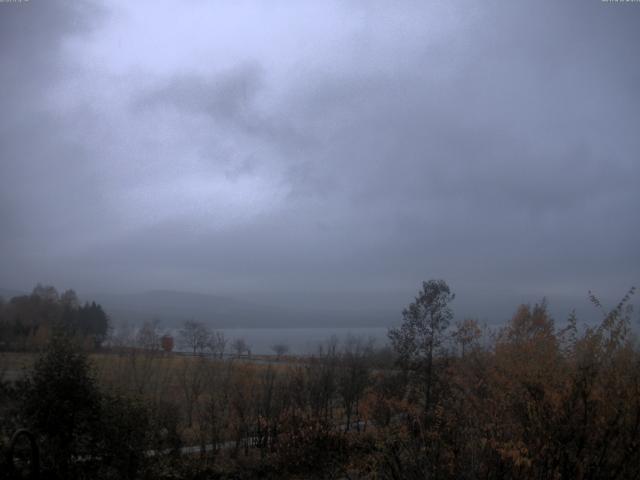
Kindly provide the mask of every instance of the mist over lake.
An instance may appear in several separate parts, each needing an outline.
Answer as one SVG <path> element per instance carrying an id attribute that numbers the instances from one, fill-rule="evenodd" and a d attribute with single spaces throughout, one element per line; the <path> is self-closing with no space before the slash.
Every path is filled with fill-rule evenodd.
<path id="1" fill-rule="evenodd" d="M 241 338 L 245 340 L 249 346 L 253 355 L 273 354 L 272 345 L 281 344 L 287 345 L 290 349 L 289 353 L 296 355 L 310 355 L 316 353 L 320 345 L 325 345 L 335 336 L 341 346 L 350 336 L 366 340 L 373 339 L 375 348 L 385 346 L 388 342 L 387 335 L 388 329 L 383 327 L 356 327 L 352 328 L 230 328 L 220 329 L 229 340 L 230 345 L 236 339 Z"/>

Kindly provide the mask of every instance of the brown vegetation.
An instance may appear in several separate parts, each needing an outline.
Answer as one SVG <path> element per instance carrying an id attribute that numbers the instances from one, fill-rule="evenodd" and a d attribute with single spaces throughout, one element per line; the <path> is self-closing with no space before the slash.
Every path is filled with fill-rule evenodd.
<path id="1" fill-rule="evenodd" d="M 138 431 L 135 462 L 113 463 L 123 477 L 171 475 L 175 478 L 347 478 L 406 479 L 417 478 L 638 478 L 640 471 L 640 352 L 630 329 L 629 295 L 597 325 L 581 328 L 573 315 L 562 329 L 555 326 L 544 303 L 519 306 L 509 324 L 493 332 L 468 319 L 449 328 L 451 296 L 445 283 L 428 282 L 405 314 L 405 323 L 390 333 L 397 362 L 389 363 L 384 353 L 362 339 L 352 338 L 340 345 L 334 341 L 311 358 L 267 364 L 208 356 L 183 356 L 156 349 L 122 349 L 114 353 L 94 353 L 89 357 L 95 381 L 81 383 L 86 389 L 95 385 L 105 400 L 92 400 L 111 427 L 100 447 L 114 449 L 112 437 Z M 15 417 L 36 429 L 32 410 L 21 411 L 16 401 L 2 411 L 6 424 L 17 425 Z M 137 417 L 118 423 L 114 415 L 133 411 Z M 22 394 L 7 387 L 6 405 Z M 54 438 L 38 431 L 44 445 Z M 30 381 L 37 383 L 40 363 Z M 196 446 L 178 455 L 182 446 Z"/>

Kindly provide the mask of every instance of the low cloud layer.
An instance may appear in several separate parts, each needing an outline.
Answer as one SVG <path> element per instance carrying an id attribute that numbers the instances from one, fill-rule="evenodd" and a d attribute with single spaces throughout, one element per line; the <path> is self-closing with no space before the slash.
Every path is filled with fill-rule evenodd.
<path id="1" fill-rule="evenodd" d="M 0 247 L 0 286 L 25 289 L 40 281 L 85 291 L 135 291 L 160 288 L 315 302 L 349 303 L 345 297 L 399 309 L 426 278 L 443 277 L 463 297 L 499 302 L 506 298 L 577 298 L 592 289 L 615 298 L 639 279 L 640 127 L 639 5 L 594 1 L 546 2 L 270 2 L 115 2 L 70 4 L 36 1 L 0 4 Z M 492 315 L 487 305 L 477 314 Z"/>

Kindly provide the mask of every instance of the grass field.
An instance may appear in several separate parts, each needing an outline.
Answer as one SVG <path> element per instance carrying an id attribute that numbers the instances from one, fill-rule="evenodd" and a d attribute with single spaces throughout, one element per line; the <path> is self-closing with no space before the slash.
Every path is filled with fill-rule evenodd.
<path id="1" fill-rule="evenodd" d="M 149 354 L 142 351 L 137 352 L 115 353 L 90 353 L 89 358 L 96 370 L 99 380 L 109 380 L 113 375 L 113 371 L 119 371 L 132 365 L 144 363 L 148 365 L 152 365 L 154 369 L 168 371 L 187 363 L 194 363 L 202 361 L 213 363 L 220 363 L 220 360 L 212 357 L 201 357 L 179 354 Z M 38 352 L 0 352 L 0 380 L 7 381 L 14 381 L 24 376 L 33 366 L 39 354 Z M 278 369 L 286 368 L 291 365 L 300 364 L 301 360 L 297 357 L 283 356 L 280 360 L 276 360 L 276 355 L 256 355 L 250 358 L 244 357 L 239 358 L 225 357 L 226 360 L 230 360 L 235 364 L 240 365 L 244 364 L 255 365 L 258 369 L 268 366 Z"/>
<path id="2" fill-rule="evenodd" d="M 24 376 L 33 365 L 37 357 L 37 354 L 29 352 L 0 352 L 0 380 L 5 381 L 14 381 Z"/>

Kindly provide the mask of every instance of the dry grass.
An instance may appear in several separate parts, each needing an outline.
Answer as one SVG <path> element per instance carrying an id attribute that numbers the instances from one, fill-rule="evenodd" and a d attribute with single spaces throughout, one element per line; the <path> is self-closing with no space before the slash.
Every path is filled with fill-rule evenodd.
<path id="1" fill-rule="evenodd" d="M 37 357 L 37 353 L 27 352 L 0 352 L 0 381 L 15 381 L 24 376 L 32 367 Z"/>

